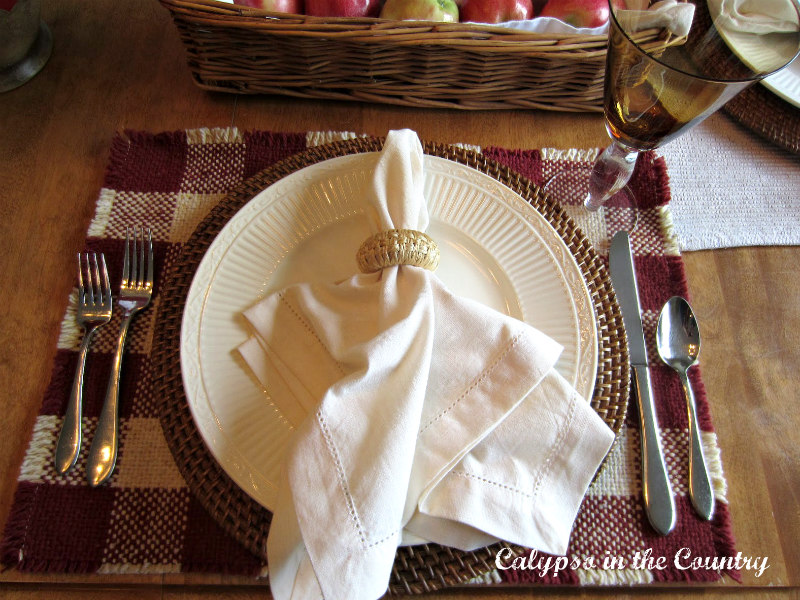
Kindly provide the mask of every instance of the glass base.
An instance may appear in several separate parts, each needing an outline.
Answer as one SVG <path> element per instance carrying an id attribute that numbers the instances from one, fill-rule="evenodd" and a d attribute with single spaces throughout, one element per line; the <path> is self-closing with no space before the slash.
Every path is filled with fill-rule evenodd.
<path id="1" fill-rule="evenodd" d="M 626 186 L 622 188 L 597 209 L 588 209 L 585 204 L 588 193 L 592 164 L 572 164 L 551 176 L 542 187 L 542 191 L 550 198 L 559 203 L 587 236 L 596 248 L 602 252 L 607 251 L 608 241 L 619 231 L 632 232 L 636 227 L 638 220 L 635 197 L 630 188 Z"/>
<path id="2" fill-rule="evenodd" d="M 39 28 L 39 32 L 37 37 L 27 54 L 18 62 L 0 71 L 0 93 L 12 90 L 22 85 L 34 77 L 46 64 L 51 54 L 53 43 L 51 32 L 45 23 L 41 22 Z"/>

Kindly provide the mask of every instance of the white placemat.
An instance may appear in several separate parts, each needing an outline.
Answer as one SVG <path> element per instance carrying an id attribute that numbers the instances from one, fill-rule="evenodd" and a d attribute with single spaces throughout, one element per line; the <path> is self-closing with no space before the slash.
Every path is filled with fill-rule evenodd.
<path id="1" fill-rule="evenodd" d="M 658 151 L 667 161 L 672 197 L 670 205 L 680 249 L 685 251 L 731 247 L 769 245 L 800 245 L 800 158 L 771 144 L 743 128 L 723 113 L 717 113 Z"/>

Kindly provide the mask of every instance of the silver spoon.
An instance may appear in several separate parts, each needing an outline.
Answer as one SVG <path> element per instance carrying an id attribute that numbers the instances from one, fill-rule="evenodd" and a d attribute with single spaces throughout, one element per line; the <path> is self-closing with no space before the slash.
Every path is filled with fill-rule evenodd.
<path id="1" fill-rule="evenodd" d="M 696 320 L 690 305 L 685 299 L 676 296 L 669 299 L 660 313 L 656 334 L 658 352 L 662 360 L 678 373 L 686 398 L 690 431 L 689 474 L 689 491 L 692 504 L 696 512 L 704 519 L 710 520 L 714 511 L 714 499 L 711 482 L 703 452 L 699 426 L 697 420 L 694 394 L 687 375 L 688 369 L 696 364 L 700 349 L 700 335 Z"/>

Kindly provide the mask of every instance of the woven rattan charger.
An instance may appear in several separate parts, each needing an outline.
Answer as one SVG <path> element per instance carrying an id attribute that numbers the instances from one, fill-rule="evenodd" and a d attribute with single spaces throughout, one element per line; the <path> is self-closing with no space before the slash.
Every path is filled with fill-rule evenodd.
<path id="1" fill-rule="evenodd" d="M 383 140 L 363 138 L 313 148 L 282 161 L 244 182 L 216 206 L 194 232 L 171 269 L 161 292 L 162 298 L 152 356 L 155 394 L 160 400 L 160 419 L 168 445 L 189 488 L 214 519 L 233 537 L 257 556 L 264 557 L 271 514 L 236 485 L 214 459 L 195 426 L 183 388 L 180 364 L 180 332 L 186 298 L 196 269 L 216 236 L 236 212 L 260 191 L 291 173 L 324 160 L 355 153 L 380 151 Z M 629 388 L 629 370 L 627 344 L 620 310 L 615 298 L 606 267 L 583 234 L 561 208 L 527 179 L 507 168 L 474 152 L 441 144 L 423 143 L 425 153 L 464 164 L 493 177 L 529 201 L 550 223 L 568 246 L 581 270 L 593 301 L 597 324 L 599 352 L 596 381 L 591 406 L 617 434 L 625 418 Z M 393 594 L 421 593 L 464 583 L 493 569 L 495 555 L 502 545 L 466 552 L 433 544 L 398 549 L 389 589 Z"/>
<path id="2" fill-rule="evenodd" d="M 756 84 L 739 94 L 724 106 L 724 111 L 742 125 L 776 145 L 795 154 L 800 154 L 800 107 L 795 106 L 777 96 L 761 84 Z"/>

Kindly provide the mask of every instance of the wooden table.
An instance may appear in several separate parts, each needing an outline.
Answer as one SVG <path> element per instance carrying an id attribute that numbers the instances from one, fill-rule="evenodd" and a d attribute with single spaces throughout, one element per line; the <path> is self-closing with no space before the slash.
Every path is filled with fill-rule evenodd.
<path id="1" fill-rule="evenodd" d="M 214 126 L 281 131 L 346 130 L 383 136 L 389 128 L 410 127 L 424 139 L 519 148 L 600 146 L 607 143 L 600 115 L 526 111 L 468 112 L 211 94 L 198 89 L 191 81 L 182 48 L 167 12 L 154 0 L 131 2 L 56 0 L 44 3 L 43 16 L 55 36 L 53 55 L 43 72 L 25 86 L 0 96 L 0 333 L 0 374 L 3 416 L 0 420 L 0 524 L 6 520 L 29 435 L 48 379 L 65 298 L 73 284 L 74 254 L 81 248 L 102 180 L 112 135 L 122 129 L 170 130 Z M 743 586 L 693 588 L 695 593 L 716 597 L 779 598 L 799 597 L 791 587 L 800 585 L 800 416 L 795 404 L 800 386 L 800 309 L 800 247 L 691 252 L 684 255 L 694 307 L 702 325 L 704 377 L 721 449 L 738 549 L 746 556 L 769 556 L 769 568 L 760 579 L 745 571 Z M 269 597 L 266 587 L 236 578 L 200 576 L 32 576 L 11 571 L 0 574 L 0 597 L 7 598 L 244 598 Z M 560 596 L 646 596 L 657 591 L 650 587 L 627 590 L 536 590 Z M 433 596 L 444 598 L 531 596 L 531 590 L 495 592 L 451 591 Z M 687 588 L 659 589 L 659 597 L 684 597 Z"/>

